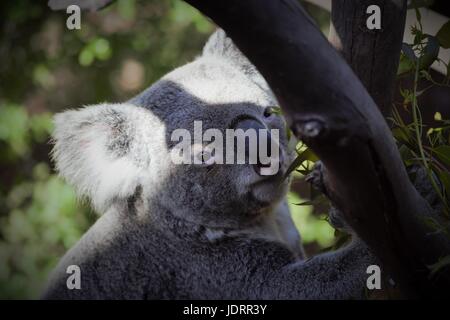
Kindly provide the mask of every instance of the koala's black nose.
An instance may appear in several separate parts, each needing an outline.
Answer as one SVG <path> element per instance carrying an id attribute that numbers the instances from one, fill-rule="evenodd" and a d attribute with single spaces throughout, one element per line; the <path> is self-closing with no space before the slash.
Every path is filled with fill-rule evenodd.
<path id="1" fill-rule="evenodd" d="M 238 146 L 239 142 L 239 135 L 244 133 L 242 137 L 241 136 L 241 141 L 245 139 L 245 159 L 250 162 L 246 162 L 249 163 L 254 164 L 258 167 L 266 167 L 270 164 L 263 164 L 264 161 L 262 161 L 261 156 L 265 156 L 270 158 L 272 156 L 271 151 L 273 141 L 270 132 L 265 125 L 264 125 L 259 121 L 255 119 L 248 118 L 240 121 L 236 124 L 235 129 L 242 129 L 242 132 L 235 131 L 235 142 Z M 265 150 L 259 150 L 264 147 L 265 145 Z M 239 148 L 236 150 L 239 152 Z"/>
<path id="2" fill-rule="evenodd" d="M 266 129 L 266 127 L 259 121 L 255 119 L 249 118 L 245 118 L 236 123 L 235 128 L 236 129 L 241 129 L 244 131 L 250 130 L 254 130 L 257 132 L 262 129 Z"/>

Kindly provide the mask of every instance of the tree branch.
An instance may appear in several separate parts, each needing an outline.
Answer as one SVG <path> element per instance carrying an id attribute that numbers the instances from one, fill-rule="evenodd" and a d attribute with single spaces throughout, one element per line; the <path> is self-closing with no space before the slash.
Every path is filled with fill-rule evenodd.
<path id="1" fill-rule="evenodd" d="M 385 117 L 391 116 L 391 109 L 395 78 L 399 62 L 401 47 L 405 25 L 407 6 L 407 0 L 348 0 L 346 1 L 333 1 L 331 14 L 332 18 L 329 39 L 333 46 L 338 49 L 364 85 Z M 365 10 L 371 5 L 378 5 L 381 10 L 381 29 L 369 30 L 366 25 L 369 15 Z"/>
<path id="2" fill-rule="evenodd" d="M 442 256 L 450 253 L 450 243 L 442 234 L 432 233 L 423 220 L 431 214 L 429 206 L 419 195 L 410 182 L 387 124 L 369 94 L 343 58 L 335 51 L 301 7 L 295 0 L 213 0 L 185 0 L 212 19 L 225 30 L 242 52 L 247 56 L 263 75 L 276 95 L 286 116 L 288 123 L 298 138 L 302 139 L 321 159 L 326 167 L 332 199 L 345 214 L 347 221 L 364 241 L 368 244 L 383 263 L 384 268 L 391 272 L 406 294 L 413 296 L 439 292 L 440 286 L 450 285 L 441 281 L 437 286 L 429 281 L 427 265 L 434 263 Z"/>

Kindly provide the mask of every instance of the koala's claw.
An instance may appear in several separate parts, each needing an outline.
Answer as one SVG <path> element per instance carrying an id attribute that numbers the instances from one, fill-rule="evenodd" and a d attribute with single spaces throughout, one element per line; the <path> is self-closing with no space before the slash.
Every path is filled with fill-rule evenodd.
<path id="1" fill-rule="evenodd" d="M 325 194 L 326 194 L 326 189 L 324 181 L 324 177 L 323 173 L 324 167 L 321 161 L 317 161 L 314 165 L 314 166 L 311 172 L 305 177 L 305 181 L 309 183 L 317 190 Z"/>
<path id="2" fill-rule="evenodd" d="M 311 172 L 305 177 L 305 181 L 309 183 L 317 190 L 328 196 L 327 192 L 326 185 L 324 178 L 324 166 L 321 161 L 317 161 L 314 166 Z M 343 213 L 338 209 L 332 205 L 329 211 L 329 222 L 334 228 L 342 230 L 348 233 L 352 233 L 352 229 L 346 222 Z"/>
<path id="3" fill-rule="evenodd" d="M 346 232 L 352 234 L 353 232 L 352 228 L 346 222 L 343 214 L 340 210 L 333 206 L 332 205 L 329 211 L 329 223 L 336 229 L 338 229 Z"/>

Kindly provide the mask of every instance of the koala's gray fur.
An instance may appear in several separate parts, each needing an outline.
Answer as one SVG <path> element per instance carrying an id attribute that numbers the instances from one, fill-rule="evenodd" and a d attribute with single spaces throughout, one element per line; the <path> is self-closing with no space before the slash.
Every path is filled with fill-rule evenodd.
<path id="1" fill-rule="evenodd" d="M 59 173 L 74 186 L 80 195 L 90 199 L 95 209 L 103 214 L 84 236 L 61 260 L 52 275 L 43 297 L 48 299 L 328 299 L 363 298 L 367 267 L 375 260 L 364 245 L 357 241 L 338 251 L 304 260 L 299 236 L 294 226 L 284 199 L 290 182 L 277 179 L 287 170 L 293 155 L 289 150 L 283 120 L 275 114 L 263 116 L 266 108 L 277 105 L 276 100 L 262 77 L 220 29 L 209 40 L 202 55 L 192 62 L 173 71 L 138 96 L 123 104 L 103 104 L 65 112 L 55 117 L 54 148 L 53 156 Z M 192 130 L 194 119 L 203 121 L 203 130 L 213 127 L 223 131 L 242 116 L 257 119 L 270 128 L 280 129 L 282 163 L 278 177 L 260 177 L 250 165 L 176 165 L 171 162 L 169 153 L 174 144 L 170 139 L 172 131 L 178 128 Z M 81 289 L 67 289 L 68 265 L 78 265 L 81 270 Z"/>

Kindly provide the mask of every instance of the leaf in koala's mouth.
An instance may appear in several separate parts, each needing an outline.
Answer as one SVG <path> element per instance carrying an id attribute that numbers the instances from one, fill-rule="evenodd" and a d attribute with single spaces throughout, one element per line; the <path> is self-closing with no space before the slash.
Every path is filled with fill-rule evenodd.
<path id="1" fill-rule="evenodd" d="M 297 168 L 298 168 L 305 159 L 306 158 L 302 155 L 304 154 L 299 154 L 292 163 L 291 163 L 283 177 L 283 181 L 284 180 L 289 177 L 290 174 Z"/>
<path id="2" fill-rule="evenodd" d="M 294 161 L 291 163 L 286 172 L 284 175 L 283 180 L 284 180 L 295 170 L 305 161 L 308 160 L 314 162 L 318 160 L 317 156 L 316 156 L 310 148 L 307 148 L 307 149 L 298 154 Z M 305 176 L 308 172 L 304 172 Z"/>

